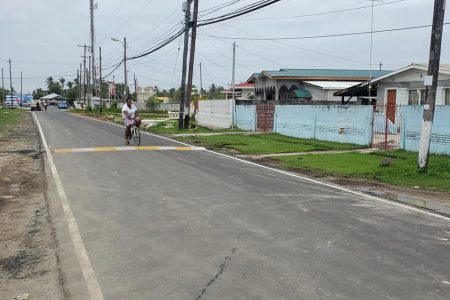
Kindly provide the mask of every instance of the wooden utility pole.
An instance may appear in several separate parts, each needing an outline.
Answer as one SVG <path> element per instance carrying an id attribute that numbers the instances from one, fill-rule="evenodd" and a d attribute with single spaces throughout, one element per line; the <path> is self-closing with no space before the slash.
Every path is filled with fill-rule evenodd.
<path id="1" fill-rule="evenodd" d="M 187 63 L 189 35 L 190 19 L 190 7 L 192 0 L 188 0 L 183 4 L 183 9 L 185 13 L 185 20 L 184 39 L 183 62 L 182 70 L 181 93 L 180 106 L 178 126 L 179 130 L 183 129 L 184 125 L 185 100 L 186 98 L 186 83 Z"/>
<path id="2" fill-rule="evenodd" d="M 133 73 L 134 77 L 134 84 L 135 90 L 136 102 L 137 104 L 137 81 L 135 73 Z"/>
<path id="3" fill-rule="evenodd" d="M 428 166 L 428 160 L 432 127 L 434 117 L 436 94 L 440 66 L 441 46 L 443 30 L 443 26 L 445 13 L 445 0 L 435 0 L 431 39 L 429 64 L 428 69 L 428 75 L 425 80 L 426 90 L 424 109 L 419 151 L 418 164 L 419 171 L 426 171 Z"/>
<path id="4" fill-rule="evenodd" d="M 184 128 L 187 129 L 189 128 L 190 116 L 190 112 L 192 88 L 193 74 L 195 56 L 196 40 L 198 13 L 199 0 L 194 0 L 193 20 L 192 23 L 191 43 L 189 64 L 188 79 L 186 94 L 185 109 L 187 112 L 184 119 Z"/>

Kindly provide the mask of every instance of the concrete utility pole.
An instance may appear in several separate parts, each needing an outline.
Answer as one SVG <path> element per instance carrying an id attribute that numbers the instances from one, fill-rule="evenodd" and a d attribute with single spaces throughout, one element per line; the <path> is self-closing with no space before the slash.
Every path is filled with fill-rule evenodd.
<path id="1" fill-rule="evenodd" d="M 125 83 L 124 90 L 124 94 L 125 98 L 124 101 L 126 102 L 128 99 L 128 78 L 126 62 L 127 61 L 126 56 L 126 50 L 127 46 L 126 41 L 126 37 L 124 37 L 124 72 L 124 85 Z"/>
<path id="2" fill-rule="evenodd" d="M 87 84 L 88 96 L 88 108 L 91 108 L 91 102 L 92 92 L 91 77 L 92 69 L 89 68 L 87 76 Z M 89 66 L 91 66 L 91 56 L 88 57 Z"/>
<path id="3" fill-rule="evenodd" d="M 233 58 L 232 75 L 232 98 L 234 101 L 235 97 L 235 75 L 236 57 L 236 44 L 234 41 L 233 46 Z"/>
<path id="4" fill-rule="evenodd" d="M 91 66 L 92 78 L 92 86 L 93 86 L 91 90 L 93 95 L 96 95 L 95 90 L 96 92 L 96 83 L 95 62 L 95 44 L 94 46 L 95 41 L 94 22 L 94 0 L 90 0 L 90 22 L 91 42 L 90 48 L 91 52 L 91 58 L 92 60 L 90 66 Z"/>
<path id="5" fill-rule="evenodd" d="M 186 113 L 184 120 L 184 128 L 187 129 L 189 128 L 190 116 L 191 96 L 192 92 L 193 73 L 195 56 L 196 40 L 197 24 L 198 16 L 198 12 L 199 0 L 194 0 L 194 6 L 192 26 L 191 41 L 190 57 L 189 62 L 188 80 L 186 93 L 185 108 Z"/>
<path id="6" fill-rule="evenodd" d="M 23 99 L 23 82 L 22 71 L 20 74 L 20 90 L 21 102 Z"/>
<path id="7" fill-rule="evenodd" d="M 418 166 L 420 171 L 426 171 L 427 169 L 431 135 L 434 116 L 436 95 L 438 81 L 441 52 L 441 46 L 443 30 L 443 26 L 445 13 L 445 0 L 435 0 L 432 30 L 428 71 L 428 75 L 425 80 L 426 90 L 425 101 L 419 151 Z"/>
<path id="8" fill-rule="evenodd" d="M 80 102 L 81 95 L 80 82 L 80 75 L 81 69 L 78 69 L 77 72 L 77 77 L 78 93 L 78 105 Z"/>
<path id="9" fill-rule="evenodd" d="M 77 46 L 84 49 L 84 53 L 82 57 L 83 59 L 83 69 L 82 67 L 83 73 L 83 80 L 82 89 L 83 103 L 85 106 L 86 102 L 86 84 L 87 80 L 86 63 L 86 50 L 88 46 L 86 44 L 84 45 L 79 45 Z M 80 68 L 81 70 L 81 67 Z"/>
<path id="10" fill-rule="evenodd" d="M 10 81 L 10 90 L 11 100 L 12 98 L 13 93 L 12 78 L 12 71 L 11 64 L 12 62 L 10 58 L 8 61 L 9 65 L 9 69 Z"/>
<path id="11" fill-rule="evenodd" d="M 102 54 L 101 47 L 99 47 L 99 87 L 100 105 L 100 113 L 102 113 L 103 104 L 102 95 L 102 60 Z"/>
<path id="12" fill-rule="evenodd" d="M 4 75 L 3 68 L 1 68 L 2 84 L 2 97 L 1 102 L 3 103 L 5 99 L 4 90 Z"/>
<path id="13" fill-rule="evenodd" d="M 187 64 L 188 46 L 189 38 L 190 16 L 190 7 L 192 0 L 187 0 L 187 2 L 183 3 L 183 9 L 185 13 L 185 22 L 184 39 L 183 62 L 182 71 L 181 92 L 180 107 L 178 127 L 181 130 L 184 126 L 184 114 L 185 110 L 186 88 L 186 80 Z"/>

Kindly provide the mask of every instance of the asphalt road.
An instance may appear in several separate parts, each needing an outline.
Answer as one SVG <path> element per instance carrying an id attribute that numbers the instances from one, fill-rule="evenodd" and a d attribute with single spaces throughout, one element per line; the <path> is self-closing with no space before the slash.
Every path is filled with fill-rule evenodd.
<path id="1" fill-rule="evenodd" d="M 450 299 L 450 220 L 347 192 L 204 151 L 119 151 L 115 152 L 54 153 L 53 158 L 76 221 L 90 261 L 105 299 L 384 299 Z M 50 149 L 66 148 L 123 146 L 123 128 L 61 112 L 36 112 Z M 177 146 L 176 142 L 149 135 L 143 135 L 142 145 Z"/>

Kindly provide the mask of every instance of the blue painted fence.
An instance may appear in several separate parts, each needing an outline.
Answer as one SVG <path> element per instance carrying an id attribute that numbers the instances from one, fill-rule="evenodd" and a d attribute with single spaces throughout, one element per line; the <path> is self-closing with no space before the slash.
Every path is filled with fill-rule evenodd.
<path id="1" fill-rule="evenodd" d="M 238 128 L 243 130 L 250 131 L 256 131 L 256 105 L 236 105 L 235 108 L 235 123 Z"/>
<path id="2" fill-rule="evenodd" d="M 274 127 L 274 132 L 289 136 L 303 138 L 337 142 L 344 143 L 350 143 L 362 145 L 370 145 L 372 136 L 372 106 L 351 106 L 329 105 L 276 105 Z"/>
<path id="3" fill-rule="evenodd" d="M 402 110 L 403 127 L 401 133 L 401 148 L 408 151 L 418 152 L 419 150 L 420 138 L 423 115 L 423 106 L 406 106 L 401 108 Z M 435 106 L 435 112 L 430 143 L 430 153 L 450 155 L 450 106 Z"/>

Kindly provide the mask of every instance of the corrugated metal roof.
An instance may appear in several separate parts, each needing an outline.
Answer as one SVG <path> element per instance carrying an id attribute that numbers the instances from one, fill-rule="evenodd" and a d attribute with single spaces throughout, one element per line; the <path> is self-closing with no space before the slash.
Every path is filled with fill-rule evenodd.
<path id="1" fill-rule="evenodd" d="M 365 77 L 369 78 L 370 74 L 370 70 L 362 70 L 340 69 L 281 69 L 278 71 L 263 71 L 263 73 L 267 74 L 272 77 L 308 77 L 312 78 L 316 77 L 325 78 L 329 77 L 330 78 L 361 78 Z M 372 78 L 374 78 L 388 74 L 393 71 L 385 70 L 372 70 Z"/>
<path id="2" fill-rule="evenodd" d="M 358 82 L 352 81 L 351 82 L 345 81 L 305 81 L 305 83 L 316 86 L 320 87 L 323 89 L 336 90 L 345 89 L 361 83 L 362 82 Z"/>

